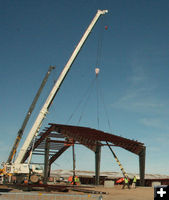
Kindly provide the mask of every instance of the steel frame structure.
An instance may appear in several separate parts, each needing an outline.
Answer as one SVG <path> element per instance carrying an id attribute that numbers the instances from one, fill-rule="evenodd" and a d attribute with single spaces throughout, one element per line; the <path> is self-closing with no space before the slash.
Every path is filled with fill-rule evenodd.
<path id="1" fill-rule="evenodd" d="M 99 184 L 100 165 L 101 147 L 107 145 L 108 142 L 110 146 L 115 146 L 120 147 L 133 153 L 139 156 L 140 178 L 140 185 L 144 186 L 145 163 L 145 156 L 146 148 L 143 143 L 112 134 L 108 133 L 98 130 L 86 127 L 75 126 L 59 124 L 51 124 L 50 122 L 49 127 L 44 129 L 44 131 L 39 134 L 34 145 L 33 150 L 33 154 L 45 155 L 46 142 L 45 142 L 48 137 L 49 147 L 48 155 L 49 161 L 48 159 L 49 169 L 50 169 L 51 164 L 60 156 L 70 147 L 72 143 L 67 141 L 66 138 L 72 139 L 76 144 L 80 144 L 85 146 L 91 150 L 95 153 L 95 157 L 96 169 L 95 167 L 96 174 L 95 178 L 96 184 Z M 24 160 L 25 162 L 31 150 L 31 145 L 25 155 Z"/>

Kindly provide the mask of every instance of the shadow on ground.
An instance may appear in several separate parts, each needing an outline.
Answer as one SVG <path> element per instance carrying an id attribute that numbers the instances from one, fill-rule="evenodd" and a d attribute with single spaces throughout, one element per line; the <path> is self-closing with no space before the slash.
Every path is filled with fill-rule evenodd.
<path id="1" fill-rule="evenodd" d="M 0 188 L 0 192 L 9 192 L 13 189 L 4 188 Z"/>

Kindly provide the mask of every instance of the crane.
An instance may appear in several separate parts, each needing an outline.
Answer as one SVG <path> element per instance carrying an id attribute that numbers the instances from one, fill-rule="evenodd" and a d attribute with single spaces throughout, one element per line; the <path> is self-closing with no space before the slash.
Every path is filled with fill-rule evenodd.
<path id="1" fill-rule="evenodd" d="M 34 96 L 34 100 L 32 102 L 31 106 L 30 106 L 25 118 L 20 129 L 19 130 L 17 134 L 17 136 L 14 143 L 8 158 L 7 161 L 7 163 L 11 163 L 13 159 L 15 154 L 16 154 L 16 151 L 21 139 L 26 126 L 33 110 L 34 110 L 35 106 L 40 95 L 45 85 L 52 70 L 56 68 L 54 66 L 50 66 L 40 86 L 40 87 L 37 92 L 35 98 Z"/>
<path id="2" fill-rule="evenodd" d="M 96 23 L 101 15 L 103 15 L 109 11 L 107 10 L 98 10 L 95 16 L 86 30 L 84 34 L 73 52 L 71 56 L 66 64 L 57 80 L 50 93 L 46 100 L 37 117 L 25 141 L 18 154 L 18 155 L 13 163 L 9 164 L 7 163 L 6 167 L 10 173 L 23 174 L 27 173 L 30 167 L 29 164 L 23 163 L 23 159 L 27 151 L 29 146 L 34 138 L 35 137 L 36 137 L 39 131 L 43 121 L 60 87 L 63 82 L 73 63 L 81 49 L 89 35 L 93 28 Z M 36 166 L 35 169 L 37 169 Z M 41 170 L 38 171 L 41 172 Z"/>

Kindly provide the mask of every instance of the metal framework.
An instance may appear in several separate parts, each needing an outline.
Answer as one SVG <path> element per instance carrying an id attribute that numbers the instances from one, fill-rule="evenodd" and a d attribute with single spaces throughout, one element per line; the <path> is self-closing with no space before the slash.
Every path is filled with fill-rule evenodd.
<path id="1" fill-rule="evenodd" d="M 96 184 L 99 180 L 98 175 L 99 177 L 100 164 L 101 146 L 106 146 L 108 142 L 110 146 L 117 146 L 129 151 L 139 156 L 140 172 L 140 181 L 141 185 L 144 185 L 145 162 L 145 152 L 146 148 L 143 143 L 108 133 L 98 130 L 86 127 L 75 126 L 59 124 L 49 124 L 49 127 L 39 134 L 37 139 L 35 143 L 33 152 L 34 154 L 45 155 L 45 144 L 46 138 L 48 138 L 49 146 L 49 168 L 53 162 L 64 152 L 71 146 L 70 138 L 77 144 L 81 144 L 85 146 L 94 152 L 96 157 Z M 31 150 L 31 145 L 25 156 L 24 161 L 27 159 Z"/>

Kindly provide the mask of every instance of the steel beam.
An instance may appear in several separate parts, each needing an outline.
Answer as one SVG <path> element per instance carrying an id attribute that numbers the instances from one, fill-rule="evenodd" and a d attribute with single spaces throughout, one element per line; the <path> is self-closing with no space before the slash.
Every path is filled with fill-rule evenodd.
<path id="1" fill-rule="evenodd" d="M 64 146 L 64 147 L 60 149 L 57 153 L 50 158 L 49 162 L 49 166 L 51 166 L 51 165 L 63 152 L 67 150 L 70 146 Z"/>
<path id="2" fill-rule="evenodd" d="M 51 126 L 50 126 L 44 134 L 36 141 L 34 145 L 33 150 L 37 148 L 42 141 L 46 139 L 44 138 L 47 138 L 49 135 L 52 130 L 53 132 L 53 128 L 55 127 Z M 23 164 L 29 156 L 31 151 L 31 147 L 30 150 L 27 151 L 22 161 Z"/>

